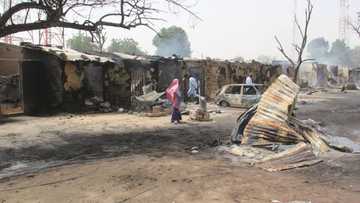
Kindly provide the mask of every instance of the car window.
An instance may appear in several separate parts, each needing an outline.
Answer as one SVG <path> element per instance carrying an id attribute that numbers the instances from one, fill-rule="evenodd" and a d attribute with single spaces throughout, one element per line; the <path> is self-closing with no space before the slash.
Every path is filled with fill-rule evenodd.
<path id="1" fill-rule="evenodd" d="M 230 86 L 226 91 L 225 93 L 228 94 L 240 94 L 241 92 L 241 86 Z"/>
<path id="2" fill-rule="evenodd" d="M 231 86 L 229 87 L 225 90 L 226 95 L 227 94 L 231 94 L 232 92 L 232 86 Z"/>
<path id="3" fill-rule="evenodd" d="M 257 92 L 254 86 L 244 86 L 244 95 L 256 95 L 257 93 Z"/>

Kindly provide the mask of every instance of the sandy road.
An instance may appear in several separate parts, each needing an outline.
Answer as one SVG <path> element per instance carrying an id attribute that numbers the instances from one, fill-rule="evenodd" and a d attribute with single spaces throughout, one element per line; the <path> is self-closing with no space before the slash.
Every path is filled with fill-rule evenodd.
<path id="1" fill-rule="evenodd" d="M 68 162 L 73 164 L 52 168 L 48 170 L 12 178 L 3 178 L 0 182 L 0 202 L 260 202 L 305 200 L 315 202 L 360 202 L 360 158 L 355 155 L 344 155 L 331 162 L 325 162 L 312 167 L 277 173 L 270 173 L 241 164 L 231 162 L 215 152 L 214 147 L 219 141 L 226 143 L 236 118 L 241 110 L 227 108 L 223 114 L 214 114 L 214 121 L 207 123 L 188 122 L 177 126 L 169 124 L 167 117 L 159 118 L 145 118 L 134 115 L 100 114 L 96 115 L 58 116 L 47 118 L 37 118 L 23 117 L 13 118 L 2 124 L 0 130 L 0 150 L 2 163 L 25 163 L 25 165 L 12 165 L 21 168 L 32 164 Z M 304 99 L 311 102 L 300 106 L 297 115 L 301 118 L 311 118 L 323 122 L 327 129 L 338 136 L 340 132 L 356 141 L 360 140 L 356 132 L 360 130 L 359 115 L 356 110 L 360 100 L 360 94 L 320 93 Z M 200 147 L 199 153 L 192 154 L 190 149 L 194 146 Z"/>

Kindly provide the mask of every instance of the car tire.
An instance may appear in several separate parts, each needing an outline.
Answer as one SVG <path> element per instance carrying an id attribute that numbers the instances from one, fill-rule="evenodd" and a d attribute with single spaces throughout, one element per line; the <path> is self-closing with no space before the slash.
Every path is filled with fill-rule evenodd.
<path id="1" fill-rule="evenodd" d="M 225 101 L 221 101 L 219 104 L 220 106 L 224 107 L 228 107 L 231 105 L 229 103 Z"/>

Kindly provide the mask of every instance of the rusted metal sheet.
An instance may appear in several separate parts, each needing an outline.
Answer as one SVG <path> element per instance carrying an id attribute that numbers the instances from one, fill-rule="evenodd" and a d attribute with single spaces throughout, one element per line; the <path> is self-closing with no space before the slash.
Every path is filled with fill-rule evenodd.
<path id="1" fill-rule="evenodd" d="M 249 119 L 240 119 L 239 122 L 245 122 L 245 120 L 248 120 L 246 126 L 241 123 L 238 125 L 242 127 L 243 131 L 239 128 L 234 131 L 234 135 L 243 132 L 240 136 L 235 135 L 235 141 L 239 140 L 238 137 L 241 136 L 241 144 L 260 145 L 267 145 L 273 143 L 285 144 L 310 143 L 315 151 L 315 153 L 319 153 L 326 152 L 329 148 L 328 144 L 321 139 L 322 133 L 310 126 L 292 116 L 289 118 L 289 111 L 299 91 L 299 87 L 289 78 L 285 75 L 281 75 L 267 90 L 263 95 L 256 108 L 250 109 L 245 115 L 254 115 Z M 244 114 L 240 117 L 243 118 Z"/>
<path id="2" fill-rule="evenodd" d="M 244 130 L 244 135 L 242 141 L 243 144 L 264 144 L 268 142 L 296 143 L 305 141 L 303 136 L 297 132 L 288 125 L 288 116 L 289 110 L 296 96 L 299 91 L 299 87 L 289 78 L 285 75 L 281 75 L 267 90 L 263 95 L 258 105 L 256 114 L 252 118 Z"/>

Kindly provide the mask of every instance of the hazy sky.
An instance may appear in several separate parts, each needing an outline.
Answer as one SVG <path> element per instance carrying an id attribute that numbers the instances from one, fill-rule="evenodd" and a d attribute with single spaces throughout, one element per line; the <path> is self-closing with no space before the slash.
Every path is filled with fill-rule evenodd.
<path id="1" fill-rule="evenodd" d="M 169 12 L 161 15 L 167 22 L 156 22 L 156 27 L 158 31 L 163 27 L 168 27 L 174 25 L 184 28 L 188 34 L 191 44 L 193 53 L 193 57 L 201 58 L 206 57 L 229 59 L 239 56 L 249 59 L 253 59 L 261 55 L 266 55 L 276 57 L 280 56 L 274 39 L 274 35 L 278 36 L 290 53 L 294 53 L 290 47 L 293 37 L 293 22 L 294 0 L 185 0 L 181 0 L 190 3 L 198 2 L 191 9 L 203 19 L 203 21 L 196 20 L 184 11 L 177 9 L 178 13 Z M 339 0 L 312 0 L 315 5 L 310 27 L 310 39 L 323 36 L 332 43 L 338 36 Z M 108 38 L 133 38 L 139 42 L 140 46 L 150 54 L 154 54 L 155 48 L 151 43 L 155 33 L 145 27 L 128 30 L 116 28 L 106 28 Z M 355 18 L 357 11 L 360 11 L 360 0 L 350 0 L 351 8 L 350 12 L 351 18 Z M 306 0 L 298 0 L 298 18 L 302 22 L 304 15 Z M 350 46 L 360 45 L 360 41 L 350 30 Z M 164 0 L 152 0 L 159 2 L 156 6 L 164 7 L 162 9 L 169 10 Z M 68 38 L 77 31 L 66 29 L 66 37 Z M 97 11 L 99 15 L 104 13 L 104 11 Z"/>
<path id="2" fill-rule="evenodd" d="M 283 42 L 285 46 L 291 44 L 292 40 L 293 15 L 294 5 L 293 0 L 224 0 L 220 1 L 212 0 L 198 0 L 198 3 L 191 9 L 195 12 L 204 20 L 200 22 L 196 21 L 187 14 L 183 12 L 179 14 L 165 14 L 166 23 L 160 22 L 156 24 L 158 28 L 174 25 L 181 26 L 187 31 L 192 47 L 194 57 L 210 57 L 228 59 L 238 56 L 242 56 L 248 59 L 255 58 L 260 55 L 279 56 L 274 39 L 274 35 L 277 35 Z M 339 0 L 317 0 L 313 2 L 315 7 L 310 29 L 310 39 L 316 37 L 323 36 L 332 41 L 338 37 L 338 32 Z M 144 49 L 153 54 L 155 48 L 152 45 L 153 32 L 147 29 L 142 28 L 138 28 L 128 31 L 119 31 L 119 29 L 108 29 L 108 36 L 118 38 L 131 37 L 137 40 Z M 351 6 L 350 16 L 355 18 L 356 11 L 360 11 L 360 0 L 350 0 Z M 306 0 L 298 0 L 298 16 L 300 20 L 303 19 Z M 356 45 L 355 35 L 351 34 L 351 46 Z"/>

